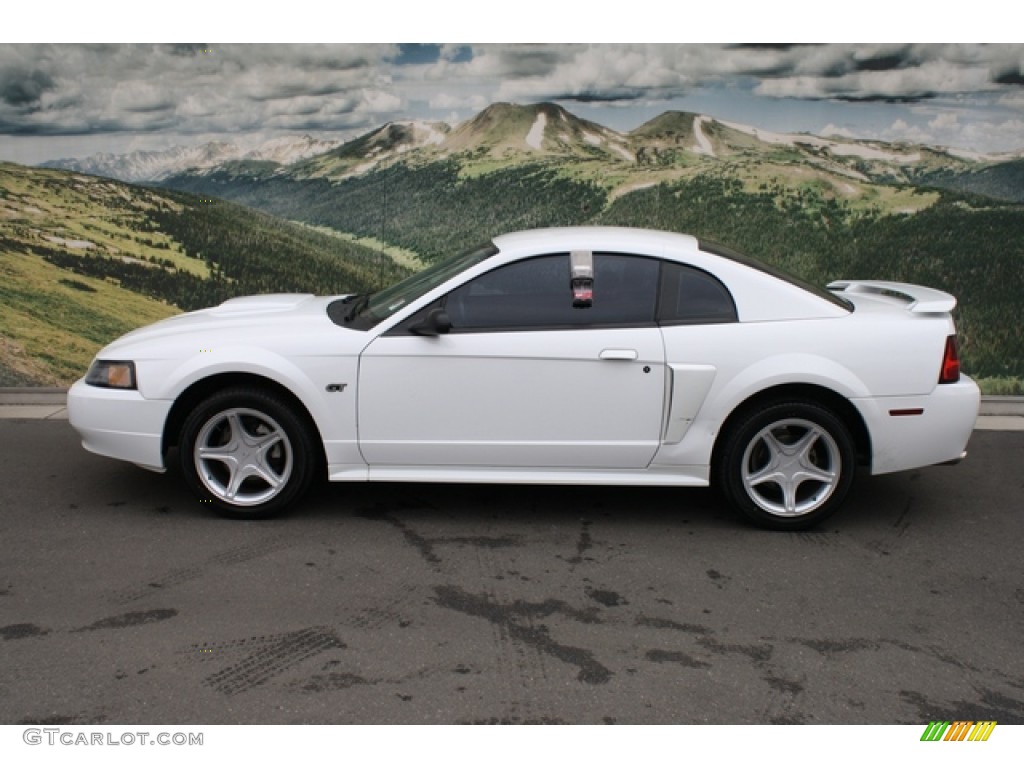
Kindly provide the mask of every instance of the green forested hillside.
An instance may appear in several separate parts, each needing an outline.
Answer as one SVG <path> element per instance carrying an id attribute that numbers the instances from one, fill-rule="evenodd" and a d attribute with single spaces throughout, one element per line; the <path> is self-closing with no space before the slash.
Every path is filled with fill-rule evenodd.
<path id="1" fill-rule="evenodd" d="M 259 181 L 219 172 L 170 181 L 200 195 L 219 195 L 282 217 L 365 237 L 372 237 L 416 252 L 425 263 L 474 246 L 504 231 L 582 223 L 606 205 L 607 193 L 596 183 L 571 179 L 551 165 L 532 164 L 513 167 L 478 176 L 461 176 L 461 164 L 452 160 L 420 166 L 397 165 L 338 182 L 282 176 Z"/>
<path id="2" fill-rule="evenodd" d="M 409 265 L 419 267 L 511 230 L 589 223 L 641 226 L 692 233 L 777 264 L 819 285 L 841 278 L 904 280 L 944 289 L 959 297 L 957 316 L 965 368 L 994 392 L 1020 391 L 1024 377 L 1024 339 L 1017 331 L 1024 295 L 1024 196 L 1020 161 L 971 161 L 934 148 L 768 134 L 690 113 L 666 113 L 626 135 L 580 120 L 556 105 L 498 105 L 452 130 L 414 124 L 386 126 L 291 167 L 239 161 L 166 179 L 164 190 L 134 187 L 100 178 L 0 165 L 0 268 L 12 275 L 0 311 L 6 360 L 30 361 L 7 369 L 53 374 L 54 328 L 67 329 L 75 363 L 60 369 L 64 379 L 112 329 L 141 324 L 149 316 L 212 304 L 234 295 L 278 291 L 363 292 L 391 282 Z M 147 309 L 120 310 L 129 293 L 132 302 L 148 301 Z"/>
<path id="3" fill-rule="evenodd" d="M 233 296 L 264 292 L 294 291 L 323 293 L 364 292 L 394 281 L 407 271 L 376 251 L 227 202 L 164 190 L 155 190 L 67 172 L 0 164 L 0 386 L 31 384 L 64 385 L 81 375 L 96 350 L 122 333 L 177 312 L 215 304 Z"/>
<path id="4" fill-rule="evenodd" d="M 971 200 L 948 194 L 936 204 L 914 214 L 889 214 L 854 211 L 840 201 L 774 187 L 751 194 L 736 179 L 700 176 L 682 183 L 661 185 L 622 196 L 595 220 L 600 223 L 642 226 L 695 233 L 780 266 L 821 286 L 840 278 L 895 280 L 923 284 L 950 292 L 958 297 L 957 319 L 966 370 L 983 377 L 1024 377 L 1024 336 L 1018 332 L 1024 282 L 1024 207 L 980 198 Z"/>
<path id="5" fill-rule="evenodd" d="M 174 195 L 183 208 L 181 214 L 168 207 L 156 208 L 149 215 L 155 226 L 179 243 L 187 257 L 203 260 L 210 264 L 214 285 L 225 297 L 266 292 L 309 292 L 323 294 L 371 291 L 392 283 L 408 273 L 384 255 L 360 245 L 299 226 L 237 204 L 202 197 L 198 203 L 190 195 Z M 204 298 L 193 305 L 208 306 L 211 302 Z"/>
<path id="6" fill-rule="evenodd" d="M 458 158 L 422 165 L 398 163 L 379 171 L 334 182 L 279 177 L 268 181 L 216 174 L 188 177 L 187 184 L 205 194 L 220 194 L 283 216 L 379 239 L 417 252 L 428 262 L 502 232 L 540 226 L 592 223 L 647 227 L 693 233 L 781 266 L 821 286 L 839 278 L 886 279 L 915 282 L 947 290 L 959 298 L 957 314 L 966 370 L 985 378 L 1024 377 L 1024 338 L 1016 330 L 1024 298 L 1024 205 L 909 186 L 861 184 L 857 198 L 837 195 L 838 182 L 823 183 L 798 165 L 717 164 L 661 183 L 640 183 L 641 176 L 611 193 L 591 164 L 551 162 L 517 166 L 488 173 L 461 174 Z"/>
<path id="7" fill-rule="evenodd" d="M 957 172 L 945 169 L 923 174 L 918 177 L 919 183 L 971 194 L 980 194 L 998 199 L 1014 202 L 1024 203 L 1024 159 L 1018 159 Z"/>

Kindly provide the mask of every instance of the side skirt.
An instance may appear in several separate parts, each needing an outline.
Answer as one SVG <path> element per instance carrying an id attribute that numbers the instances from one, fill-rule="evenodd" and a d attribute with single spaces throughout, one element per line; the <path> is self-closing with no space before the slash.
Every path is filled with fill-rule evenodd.
<path id="1" fill-rule="evenodd" d="M 455 467 L 407 467 L 397 466 L 358 468 L 343 465 L 330 467 L 329 479 L 334 482 L 359 481 L 384 482 L 488 483 L 501 484 L 568 485 L 659 486 L 676 486 L 697 487 L 709 485 L 709 468 L 705 466 L 653 467 L 643 470 L 522 468 Z"/>

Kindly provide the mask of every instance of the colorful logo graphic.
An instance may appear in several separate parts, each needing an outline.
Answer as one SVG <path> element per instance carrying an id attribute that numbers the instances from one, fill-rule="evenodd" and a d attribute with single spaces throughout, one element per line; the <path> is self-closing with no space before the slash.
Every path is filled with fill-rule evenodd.
<path id="1" fill-rule="evenodd" d="M 932 721 L 927 726 L 920 740 L 925 741 L 987 741 L 998 722 L 995 721 Z"/>

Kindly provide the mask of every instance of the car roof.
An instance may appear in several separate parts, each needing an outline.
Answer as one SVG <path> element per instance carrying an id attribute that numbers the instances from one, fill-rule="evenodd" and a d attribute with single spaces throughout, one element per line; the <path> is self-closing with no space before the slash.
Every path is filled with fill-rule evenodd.
<path id="1" fill-rule="evenodd" d="M 827 296 L 823 291 L 792 280 L 752 259 L 729 254 L 720 247 L 703 248 L 698 238 L 692 235 L 640 228 L 608 226 L 568 226 L 515 232 L 498 236 L 492 240 L 499 253 L 492 258 L 500 264 L 536 255 L 577 250 L 630 253 L 679 261 L 708 272 L 723 282 L 733 296 L 741 321 L 770 321 L 819 317 L 841 317 L 849 314 L 849 307 Z"/>
<path id="2" fill-rule="evenodd" d="M 554 250 L 564 251 L 573 249 L 613 251 L 619 250 L 665 256 L 672 254 L 695 254 L 700 250 L 697 238 L 691 235 L 639 228 L 610 226 L 568 226 L 537 229 L 510 233 L 495 237 L 493 241 L 500 251 L 507 252 Z"/>

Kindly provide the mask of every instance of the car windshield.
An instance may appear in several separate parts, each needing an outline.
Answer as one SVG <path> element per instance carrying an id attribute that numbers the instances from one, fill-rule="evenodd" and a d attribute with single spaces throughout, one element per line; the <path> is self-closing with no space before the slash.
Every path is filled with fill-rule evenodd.
<path id="1" fill-rule="evenodd" d="M 497 248 L 491 242 L 471 250 L 436 263 L 389 287 L 365 297 L 351 297 L 341 300 L 347 304 L 342 312 L 343 324 L 353 328 L 364 329 L 372 327 L 443 283 L 452 277 L 497 253 Z M 333 304 L 329 312 L 334 319 L 336 311 Z"/>

